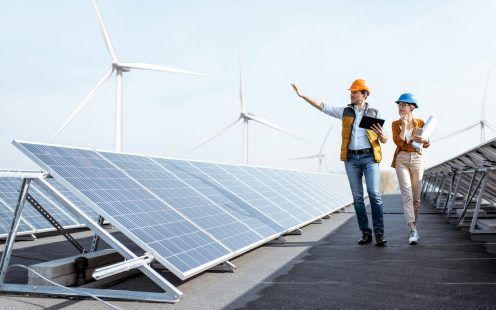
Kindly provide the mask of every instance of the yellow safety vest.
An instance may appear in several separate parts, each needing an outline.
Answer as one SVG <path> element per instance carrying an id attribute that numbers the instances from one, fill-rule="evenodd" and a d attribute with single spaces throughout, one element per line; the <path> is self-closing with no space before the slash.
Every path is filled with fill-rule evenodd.
<path id="1" fill-rule="evenodd" d="M 342 120 L 342 140 L 340 158 L 343 162 L 347 160 L 349 141 L 350 143 L 351 133 L 352 129 L 355 118 L 355 113 L 352 105 L 350 105 L 344 109 Z M 366 129 L 368 139 L 372 147 L 373 151 L 374 158 L 377 163 L 380 163 L 382 159 L 382 153 L 381 148 L 379 142 L 379 138 L 377 134 L 372 130 Z M 365 115 L 373 117 L 377 117 L 378 110 L 366 107 L 365 108 L 364 116 Z"/>

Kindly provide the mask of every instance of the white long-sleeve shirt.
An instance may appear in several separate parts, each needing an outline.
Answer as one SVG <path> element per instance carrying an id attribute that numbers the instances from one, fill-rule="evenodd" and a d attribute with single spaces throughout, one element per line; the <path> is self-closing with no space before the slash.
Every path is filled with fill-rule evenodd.
<path id="1" fill-rule="evenodd" d="M 348 147 L 349 150 L 357 150 L 370 148 L 372 147 L 368 139 L 365 127 L 360 129 L 359 125 L 365 111 L 364 107 L 360 112 L 355 104 L 353 107 L 355 114 L 355 119 L 352 128 L 350 140 Z M 336 107 L 328 105 L 324 103 L 323 104 L 322 112 L 338 119 L 342 119 L 344 110 L 347 107 Z M 377 118 L 380 118 L 380 114 L 378 111 Z"/>

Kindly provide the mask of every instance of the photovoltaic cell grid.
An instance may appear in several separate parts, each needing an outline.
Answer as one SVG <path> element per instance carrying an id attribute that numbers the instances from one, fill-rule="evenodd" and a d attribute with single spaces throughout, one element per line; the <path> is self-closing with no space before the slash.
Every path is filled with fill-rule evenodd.
<path id="1" fill-rule="evenodd" d="M 10 196 L 9 192 L 12 192 L 11 185 L 11 180 L 4 178 L 0 178 L 0 235 L 3 237 L 7 236 L 11 228 L 14 215 L 14 209 L 16 205 L 15 203 L 12 207 L 10 200 Z M 29 224 L 22 218 L 19 225 L 19 231 L 25 233 L 31 233 L 35 231 L 34 227 Z M 21 179 L 15 179 L 18 183 L 19 188 L 21 185 Z M 4 195 L 3 192 L 8 192 Z M 5 198 L 9 198 L 6 201 Z M 17 204 L 17 198 L 16 201 Z"/>
<path id="2" fill-rule="evenodd" d="M 141 184 L 152 192 L 163 201 L 177 210 L 187 218 L 196 223 L 207 233 L 219 242 L 234 252 L 242 249 L 256 242 L 263 240 L 263 237 L 244 224 L 189 185 L 156 163 L 151 159 L 144 156 L 99 152 L 104 157 L 124 171 Z"/>
<path id="3" fill-rule="evenodd" d="M 185 218 L 104 158 L 95 151 L 33 144 L 21 144 L 25 149 L 41 165 L 50 169 L 50 174 L 62 181 L 67 182 L 67 186 L 76 190 L 95 207 L 96 211 L 146 251 L 153 255 L 162 264 L 183 278 L 196 269 L 201 269 L 203 265 L 217 260 L 221 261 L 231 252 Z"/>
<path id="4" fill-rule="evenodd" d="M 317 214 L 319 215 L 328 213 L 332 210 L 327 210 L 326 206 L 324 193 L 314 192 L 308 182 L 301 179 L 299 180 L 291 180 L 285 172 L 281 170 L 273 170 L 243 167 L 245 169 L 251 169 L 258 174 L 260 179 L 266 180 L 267 184 L 273 184 L 274 187 L 278 187 L 288 193 L 286 197 L 290 197 L 291 201 L 295 202 L 313 215 Z"/>
<path id="5" fill-rule="evenodd" d="M 197 168 L 187 161 L 167 159 L 155 158 L 153 160 L 166 169 L 172 172 L 182 180 L 219 206 L 227 212 L 252 229 L 261 235 L 270 239 L 284 233 L 286 229 L 254 207 L 249 204 L 236 195 L 226 187 Z"/>
<path id="6" fill-rule="evenodd" d="M 10 231 L 14 214 L 18 201 L 21 187 L 23 182 L 22 178 L 12 177 L 0 177 L 0 196 L 2 219 L 0 223 L 0 236 L 5 237 Z M 31 182 L 28 193 L 63 226 L 67 228 L 77 227 L 81 225 L 58 203 L 54 201 L 49 197 L 44 189 L 34 182 Z M 55 228 L 35 209 L 31 206 L 29 202 L 25 202 L 20 224 L 17 234 L 29 234 L 55 230 Z"/>
<path id="7" fill-rule="evenodd" d="M 99 215 L 85 204 L 79 197 L 65 187 L 59 182 L 53 178 L 47 178 L 44 180 L 54 188 L 63 196 L 68 200 L 74 205 L 84 212 L 87 216 L 97 222 Z M 58 201 L 54 194 L 46 190 L 44 192 L 45 196 L 50 198 L 54 201 Z M 45 189 L 41 186 L 37 187 L 42 190 Z M 78 219 L 78 222 L 83 222 Z M 35 183 L 37 182 L 35 179 Z"/>
<path id="8" fill-rule="evenodd" d="M 96 211 L 107 219 L 145 250 L 153 254 L 157 260 L 183 279 L 282 234 L 311 222 L 352 202 L 350 188 L 323 191 L 325 185 L 318 183 L 330 176 L 284 170 L 176 160 L 135 155 L 68 148 L 27 143 L 15 143 L 18 147 L 67 186 L 76 193 Z M 344 196 L 347 202 L 337 206 L 336 199 Z M 339 183 L 344 183 L 345 177 L 337 176 Z"/>
<path id="9" fill-rule="evenodd" d="M 228 189 L 251 206 L 280 225 L 286 231 L 290 230 L 296 227 L 300 224 L 299 220 L 288 211 L 277 205 L 236 177 L 217 165 L 213 165 L 209 163 L 197 162 L 192 162 L 190 163 L 196 167 Z"/>

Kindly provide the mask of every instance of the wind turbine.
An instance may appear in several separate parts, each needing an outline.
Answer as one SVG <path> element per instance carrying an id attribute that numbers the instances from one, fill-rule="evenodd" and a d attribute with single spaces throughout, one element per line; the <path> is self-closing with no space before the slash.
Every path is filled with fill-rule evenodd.
<path id="1" fill-rule="evenodd" d="M 115 118 L 115 152 L 122 152 L 123 144 L 123 105 L 122 78 L 124 72 L 128 72 L 132 69 L 137 69 L 187 74 L 198 75 L 205 75 L 203 74 L 146 63 L 124 63 L 119 61 L 115 53 L 105 26 L 99 9 L 96 3 L 96 0 L 92 0 L 93 5 L 95 10 L 106 48 L 111 56 L 112 62 L 110 67 L 98 81 L 89 93 L 77 107 L 65 122 L 51 138 L 53 140 L 88 104 L 101 90 L 108 81 L 114 72 L 116 76 L 116 95 Z"/>
<path id="2" fill-rule="evenodd" d="M 240 104 L 241 106 L 240 113 L 237 118 L 230 122 L 226 125 L 213 133 L 198 143 L 189 148 L 188 150 L 181 154 L 181 156 L 188 154 L 202 145 L 210 141 L 220 135 L 240 121 L 244 122 L 243 123 L 243 163 L 248 165 L 248 138 L 249 134 L 248 127 L 250 121 L 254 121 L 263 125 L 281 132 L 293 137 L 302 141 L 307 142 L 306 140 L 300 138 L 277 126 L 264 119 L 257 116 L 251 113 L 247 112 L 244 101 L 243 84 L 243 72 L 242 65 L 240 59 L 239 65 L 239 69 L 240 75 L 239 80 L 240 82 L 239 87 Z"/>
<path id="3" fill-rule="evenodd" d="M 486 101 L 489 83 L 490 77 L 490 68 L 487 74 L 483 98 L 481 105 L 481 117 L 480 121 L 473 123 L 467 127 L 464 128 L 443 136 L 432 140 L 434 142 L 440 141 L 447 138 L 469 130 L 475 127 L 480 125 L 481 130 L 480 135 L 480 142 L 481 144 L 485 142 L 485 127 L 487 127 L 496 133 L 496 126 L 486 121 L 485 115 L 485 111 Z"/>
<path id="4" fill-rule="evenodd" d="M 291 160 L 311 159 L 316 158 L 317 158 L 319 163 L 318 167 L 318 171 L 322 173 L 322 164 L 325 164 L 327 167 L 327 164 L 325 160 L 325 154 L 323 154 L 323 150 L 326 143 L 328 139 L 329 135 L 332 130 L 333 126 L 332 122 L 322 143 L 318 153 L 314 155 L 299 157 L 295 158 L 291 158 Z"/>

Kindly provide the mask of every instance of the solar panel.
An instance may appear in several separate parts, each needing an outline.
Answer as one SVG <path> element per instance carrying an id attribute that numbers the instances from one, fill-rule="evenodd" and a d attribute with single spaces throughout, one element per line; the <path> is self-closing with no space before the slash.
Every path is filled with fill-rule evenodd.
<path id="1" fill-rule="evenodd" d="M 75 194 L 64 186 L 54 178 L 46 178 L 45 181 L 47 182 L 72 203 L 80 209 L 87 215 L 96 222 L 98 218 L 98 214 L 89 207 Z M 57 201 L 57 198 L 50 192 L 45 190 L 44 194 L 48 197 L 50 197 L 53 201 Z M 38 186 L 38 188 L 43 190 L 45 188 L 42 186 Z M 83 223 L 79 218 L 78 221 L 79 223 Z M 62 204 L 60 208 L 65 208 Z M 36 185 L 38 180 L 35 180 Z"/>
<path id="2" fill-rule="evenodd" d="M 218 205 L 209 199 L 189 185 L 155 162 L 151 159 L 144 156 L 120 154 L 105 152 L 98 152 L 104 157 L 152 192 L 169 206 L 182 214 L 200 227 L 218 241 L 234 252 L 241 250 L 265 239 L 249 227 L 227 212 Z"/>
<path id="3" fill-rule="evenodd" d="M 204 172 L 223 186 L 230 189 L 233 193 L 245 201 L 288 231 L 295 229 L 301 225 L 300 221 L 288 211 L 282 208 L 259 193 L 238 178 L 219 166 L 214 164 L 198 162 L 191 162 L 191 164 Z"/>
<path id="4" fill-rule="evenodd" d="M 247 202 L 239 197 L 230 190 L 194 166 L 190 162 L 179 160 L 157 158 L 152 159 L 167 170 L 172 172 L 182 180 L 228 212 L 229 213 L 261 235 L 268 239 L 273 239 L 286 231 L 286 229 L 256 208 L 252 206 Z"/>
<path id="5" fill-rule="evenodd" d="M 338 174 L 325 176 L 321 174 L 314 174 L 309 175 L 307 179 L 308 183 L 314 187 L 320 189 L 320 191 L 323 195 L 328 196 L 330 200 L 328 204 L 331 210 L 335 210 L 348 204 L 353 200 L 351 192 L 347 178 L 347 176 L 342 174 Z"/>
<path id="6" fill-rule="evenodd" d="M 59 224 L 65 227 L 77 226 L 80 225 L 77 220 L 70 215 L 65 209 L 61 207 L 59 203 L 51 199 L 47 195 L 47 191 L 43 188 L 39 186 L 36 182 L 31 182 L 30 188 L 28 192 L 51 216 L 55 218 Z M 52 229 L 50 222 L 44 225 L 47 228 Z"/>
<path id="7" fill-rule="evenodd" d="M 325 190 L 330 183 L 336 180 L 343 183 L 344 177 L 268 168 L 178 160 L 137 155 L 20 142 L 15 142 L 16 146 L 44 168 L 67 189 L 63 196 L 70 197 L 70 192 L 81 201 L 81 211 L 85 214 L 95 212 L 106 219 L 144 250 L 182 279 L 189 277 L 252 248 L 311 222 L 339 208 L 335 202 L 348 198 L 348 205 L 352 200 L 349 188 L 344 189 L 340 186 Z M 82 210 L 86 204 L 92 210 Z"/>
<path id="8" fill-rule="evenodd" d="M 0 236 L 5 237 L 10 230 L 12 218 L 19 199 L 20 191 L 23 182 L 21 177 L 0 177 L 0 199 L 3 205 L 2 212 L 4 213 L 6 221 L 2 221 L 0 231 Z M 51 216 L 57 220 L 59 224 L 66 228 L 71 228 L 80 226 L 77 220 L 73 217 L 58 203 L 49 198 L 46 191 L 34 182 L 31 182 L 28 192 Z M 23 211 L 20 226 L 18 230 L 18 234 L 31 234 L 55 230 L 56 228 L 49 222 L 35 209 L 26 201 Z"/>
<path id="9" fill-rule="evenodd" d="M 0 200 L 0 237 L 6 237 L 10 231 L 12 226 L 12 222 L 14 215 L 14 209 L 8 204 L 1 199 Z M 36 230 L 31 226 L 23 219 L 21 219 L 18 230 L 20 234 L 30 234 Z"/>
<path id="10" fill-rule="evenodd" d="M 301 206 L 307 206 L 308 209 L 314 210 L 313 213 L 321 216 L 327 212 L 325 201 L 323 200 L 323 196 L 316 193 L 312 191 L 312 188 L 302 182 L 296 183 L 295 180 L 291 180 L 289 174 L 284 173 L 287 172 L 282 170 L 260 169 L 256 168 L 258 172 L 264 175 L 268 178 L 274 183 L 278 183 L 282 187 L 291 193 L 291 196 L 295 196 L 294 201 L 300 201 Z M 303 177 L 303 173 L 299 173 L 300 179 Z"/>
<path id="11" fill-rule="evenodd" d="M 260 170 L 270 170 L 268 169 L 259 169 L 252 167 L 244 166 L 242 167 L 230 165 L 218 165 L 221 167 L 243 181 L 249 186 L 272 202 L 290 213 L 299 220 L 300 223 L 304 223 L 315 220 L 316 217 L 322 216 L 322 212 L 318 211 L 294 194 L 277 182 L 260 172 Z"/>
<path id="12" fill-rule="evenodd" d="M 10 210 L 12 210 L 12 214 L 9 218 L 13 218 L 13 213 L 16 206 L 19 198 L 20 188 L 22 184 L 22 179 L 18 178 L 12 178 L 9 177 L 5 178 L 0 178 L 0 198 L 4 201 L 6 205 L 10 206 Z M 34 230 L 43 229 L 51 227 L 47 220 L 36 210 L 30 207 L 25 207 L 23 214 L 23 220 L 27 222 Z"/>
<path id="13" fill-rule="evenodd" d="M 462 226 L 466 217 L 472 217 L 469 230 L 471 233 L 480 232 L 495 232 L 494 229 L 488 231 L 481 228 L 485 225 L 479 226 L 478 220 L 480 216 L 487 216 L 491 217 L 495 210 L 494 206 L 489 205 L 496 203 L 496 191 L 494 171 L 496 168 L 496 139 L 493 139 L 433 167 L 426 169 L 422 188 L 423 196 L 432 200 L 436 207 L 441 208 L 443 213 L 445 213 L 449 216 L 458 215 L 457 225 Z"/>
<path id="14" fill-rule="evenodd" d="M 27 153 L 30 157 L 47 170 L 65 186 L 79 194 L 82 199 L 100 215 L 104 217 L 144 250 L 153 255 L 156 260 L 183 279 L 216 264 L 226 260 L 233 255 L 229 250 L 220 244 L 194 224 L 165 203 L 158 197 L 109 162 L 95 151 L 90 150 L 25 143 L 18 143 L 19 148 Z"/>

